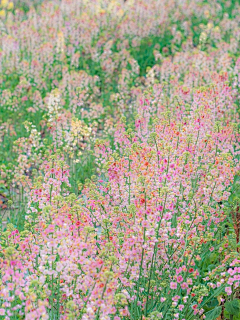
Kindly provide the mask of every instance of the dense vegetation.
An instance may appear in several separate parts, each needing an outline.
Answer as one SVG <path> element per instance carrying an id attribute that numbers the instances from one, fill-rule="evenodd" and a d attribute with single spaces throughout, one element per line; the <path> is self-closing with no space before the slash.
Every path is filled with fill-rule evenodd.
<path id="1" fill-rule="evenodd" d="M 93 0 L 15 1 L 1 0 L 0 17 L 0 276 L 0 319 L 13 320 L 17 319 L 154 320 L 240 319 L 240 251 L 239 132 L 240 72 L 240 5 L 238 1 L 205 0 Z"/>

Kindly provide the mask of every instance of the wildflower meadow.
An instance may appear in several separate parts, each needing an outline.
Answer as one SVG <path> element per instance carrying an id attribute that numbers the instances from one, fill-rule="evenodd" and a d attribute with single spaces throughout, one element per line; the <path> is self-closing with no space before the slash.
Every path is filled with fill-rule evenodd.
<path id="1" fill-rule="evenodd" d="M 0 0 L 0 320 L 191 320 L 240 320 L 240 134 L 240 1 L 233 0 Z"/>

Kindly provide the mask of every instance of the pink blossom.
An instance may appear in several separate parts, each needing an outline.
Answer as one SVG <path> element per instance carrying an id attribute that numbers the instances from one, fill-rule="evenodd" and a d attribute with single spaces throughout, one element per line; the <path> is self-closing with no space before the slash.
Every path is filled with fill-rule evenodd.
<path id="1" fill-rule="evenodd" d="M 177 289 L 177 283 L 175 282 L 170 282 L 170 288 L 173 289 Z"/>
<path id="2" fill-rule="evenodd" d="M 177 277 L 177 282 L 179 283 L 183 281 L 183 277 L 180 275 L 178 276 Z"/>
<path id="3" fill-rule="evenodd" d="M 225 287 L 225 292 L 228 294 L 226 295 L 231 295 L 232 291 L 231 287 Z"/>
<path id="4" fill-rule="evenodd" d="M 0 315 L 5 315 L 5 309 L 1 308 L 0 309 Z"/>

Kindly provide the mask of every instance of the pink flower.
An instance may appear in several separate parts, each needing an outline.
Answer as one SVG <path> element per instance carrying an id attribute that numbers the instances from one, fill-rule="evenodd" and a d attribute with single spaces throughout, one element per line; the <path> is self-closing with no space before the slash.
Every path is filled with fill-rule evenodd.
<path id="1" fill-rule="evenodd" d="M 10 290 L 14 290 L 14 284 L 12 283 L 8 283 L 8 289 Z"/>
<path id="2" fill-rule="evenodd" d="M 183 278 L 180 274 L 177 278 L 177 282 L 179 283 L 183 281 Z"/>
<path id="3" fill-rule="evenodd" d="M 233 275 L 237 272 L 233 269 L 230 269 L 230 267 L 227 272 L 231 275 Z"/>
<path id="4" fill-rule="evenodd" d="M 173 289 L 177 289 L 177 283 L 175 282 L 171 282 L 170 284 L 170 288 Z"/>
<path id="5" fill-rule="evenodd" d="M 188 284 L 185 282 L 181 284 L 181 288 L 183 289 L 187 289 L 188 288 Z"/>
<path id="6" fill-rule="evenodd" d="M 166 213 L 164 216 L 164 219 L 168 221 L 169 220 L 173 217 L 172 216 L 170 213 Z"/>
<path id="7" fill-rule="evenodd" d="M 149 224 L 147 220 L 143 220 L 142 222 L 142 226 L 145 228 L 149 226 Z"/>
<path id="8" fill-rule="evenodd" d="M 22 100 L 22 102 L 29 100 L 28 99 L 28 97 L 27 96 L 23 96 L 21 100 Z"/>
<path id="9" fill-rule="evenodd" d="M 5 309 L 1 308 L 0 309 L 0 315 L 5 315 Z"/>
<path id="10" fill-rule="evenodd" d="M 57 262 L 56 272 L 57 270 L 57 272 L 61 272 L 63 268 L 63 266 L 61 262 Z"/>
<path id="11" fill-rule="evenodd" d="M 181 297 L 177 295 L 173 297 L 172 300 L 174 301 L 178 301 L 180 298 Z"/>
<path id="12" fill-rule="evenodd" d="M 182 272 L 182 267 L 178 267 L 180 268 L 176 269 L 176 274 L 178 274 Z"/>
<path id="13" fill-rule="evenodd" d="M 231 295 L 232 291 L 231 287 L 225 287 L 225 292 L 228 294 L 226 295 Z"/>

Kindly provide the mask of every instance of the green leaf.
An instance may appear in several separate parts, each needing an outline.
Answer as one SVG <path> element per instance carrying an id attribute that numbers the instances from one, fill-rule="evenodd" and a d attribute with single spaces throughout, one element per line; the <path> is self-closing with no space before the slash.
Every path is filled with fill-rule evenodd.
<path id="1" fill-rule="evenodd" d="M 222 307 L 218 306 L 220 307 L 217 307 L 213 309 L 205 314 L 206 317 L 205 320 L 214 320 L 216 319 L 221 315 Z"/>
<path id="2" fill-rule="evenodd" d="M 219 306 L 219 303 L 217 298 L 214 298 L 212 299 L 208 302 L 206 306 L 208 309 L 205 311 L 209 311 L 218 306 Z"/>
<path id="3" fill-rule="evenodd" d="M 231 315 L 239 315 L 240 311 L 240 304 L 238 299 L 235 299 L 231 301 L 227 301 L 224 305 L 225 308 L 227 312 Z"/>
<path id="4" fill-rule="evenodd" d="M 218 256 L 216 253 L 212 253 L 210 256 L 210 261 L 212 262 L 216 261 L 216 260 Z"/>

